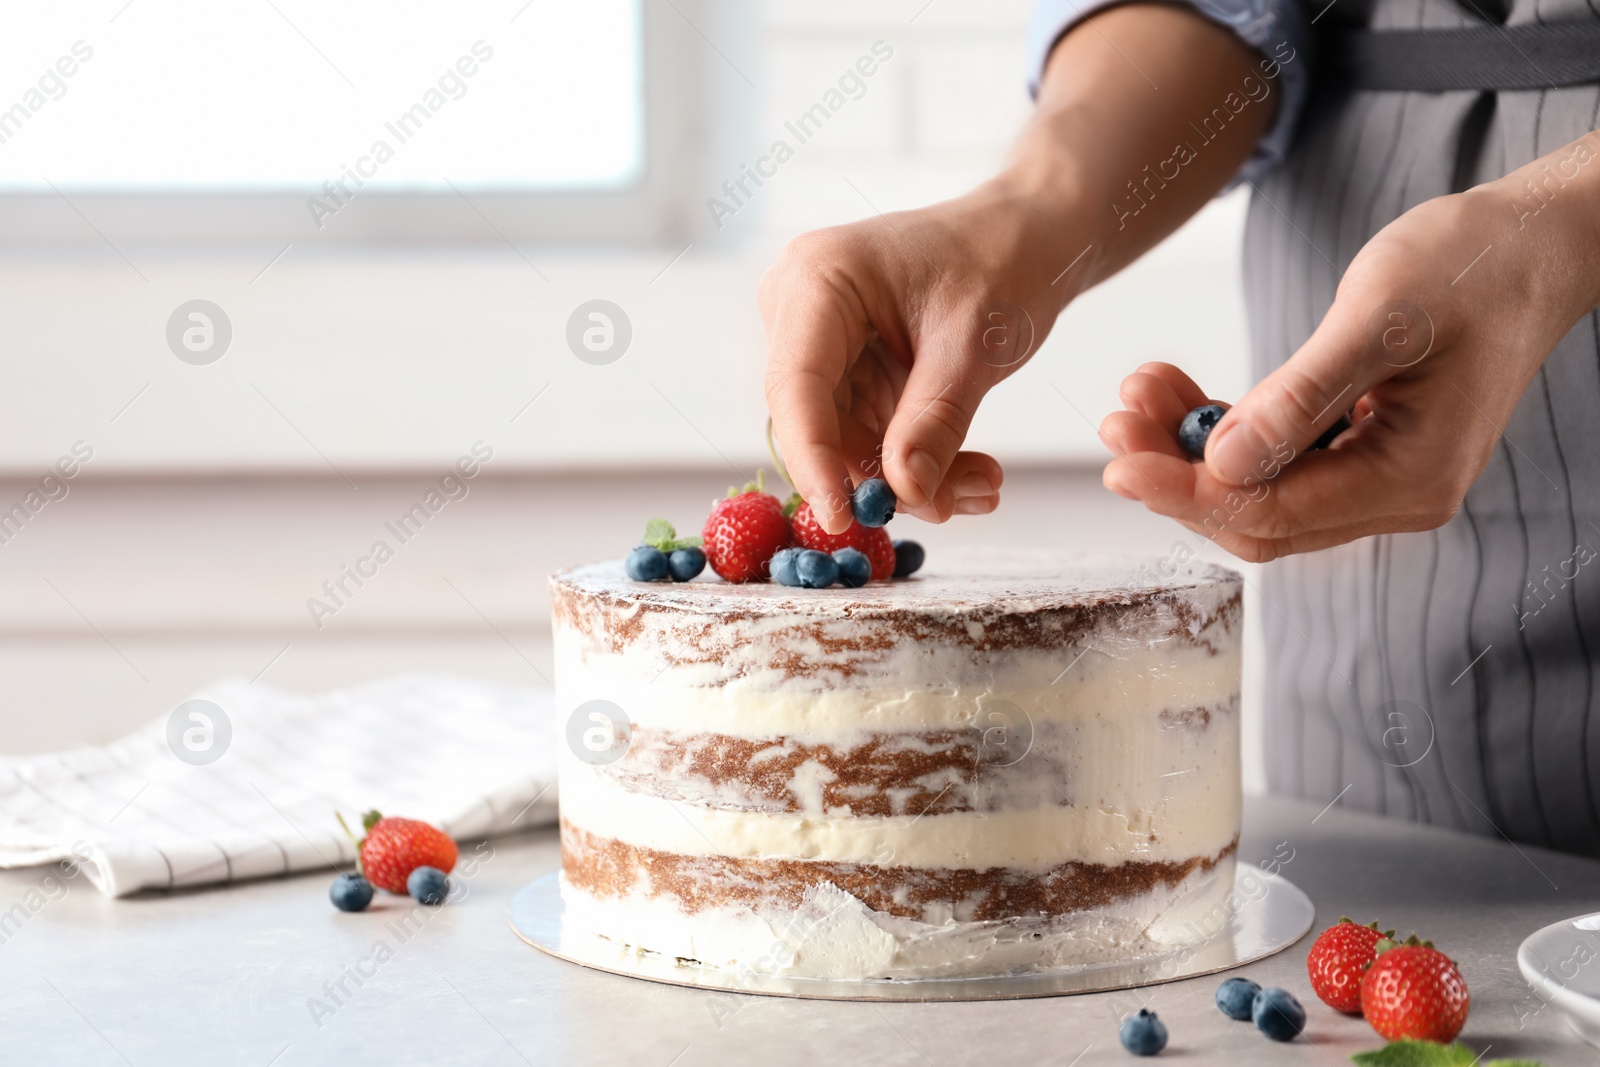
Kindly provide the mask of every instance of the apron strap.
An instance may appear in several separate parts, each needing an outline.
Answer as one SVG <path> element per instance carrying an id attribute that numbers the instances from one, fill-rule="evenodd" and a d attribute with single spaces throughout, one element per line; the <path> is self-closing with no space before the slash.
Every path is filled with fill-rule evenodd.
<path id="1" fill-rule="evenodd" d="M 1600 83 L 1600 21 L 1408 31 L 1360 31 L 1335 34 L 1326 53 L 1332 77 L 1339 83 L 1359 89 L 1437 92 L 1456 90 L 1532 90 Z"/>

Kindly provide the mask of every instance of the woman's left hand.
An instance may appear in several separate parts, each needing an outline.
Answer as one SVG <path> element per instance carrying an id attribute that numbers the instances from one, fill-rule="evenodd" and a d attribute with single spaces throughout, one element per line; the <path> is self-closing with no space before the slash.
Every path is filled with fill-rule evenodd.
<path id="1" fill-rule="evenodd" d="M 1579 318 L 1600 304 L 1600 134 L 1591 134 L 1505 178 L 1421 204 L 1383 228 L 1357 255 L 1341 279 L 1333 304 L 1309 341 L 1230 410 L 1209 437 L 1204 463 L 1191 462 L 1178 445 L 1177 426 L 1189 409 L 1212 402 L 1182 370 L 1164 363 L 1147 364 L 1125 380 L 1120 393 L 1126 409 L 1106 417 L 1099 433 L 1116 457 L 1104 471 L 1105 486 L 1183 524 L 1250 562 L 1324 548 L 1373 534 L 1431 529 L 1451 519 L 1485 464 L 1520 397 L 1545 357 Z M 1354 422 L 1325 452 L 1306 450 L 1346 413 Z"/>

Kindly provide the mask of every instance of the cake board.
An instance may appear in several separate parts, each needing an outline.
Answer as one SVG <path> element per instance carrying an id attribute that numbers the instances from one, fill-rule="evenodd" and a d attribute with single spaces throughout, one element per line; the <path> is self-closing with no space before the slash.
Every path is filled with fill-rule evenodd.
<path id="1" fill-rule="evenodd" d="M 838 980 L 793 977 L 748 971 L 726 971 L 679 964 L 675 959 L 634 953 L 601 936 L 565 928 L 558 873 L 550 873 L 521 888 L 510 901 L 507 920 L 517 937 L 550 956 L 590 968 L 654 982 L 727 992 L 809 999 L 918 1002 L 1018 999 L 1112 991 L 1190 978 L 1225 971 L 1272 955 L 1298 942 L 1312 927 L 1315 909 L 1307 896 L 1285 878 L 1242 868 L 1235 875 L 1236 892 L 1247 902 L 1233 912 L 1230 923 L 1203 944 L 1131 961 L 1095 964 L 1040 972 L 961 978 Z"/>

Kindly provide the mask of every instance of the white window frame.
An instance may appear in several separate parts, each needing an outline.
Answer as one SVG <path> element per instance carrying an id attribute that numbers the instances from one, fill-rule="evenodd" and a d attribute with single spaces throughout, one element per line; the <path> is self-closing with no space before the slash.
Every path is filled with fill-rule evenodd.
<path id="1" fill-rule="evenodd" d="M 203 247 L 231 246 L 512 245 L 654 245 L 689 240 L 706 229 L 701 202 L 706 194 L 717 114 L 709 89 L 701 27 L 741 16 L 742 4 L 710 0 L 646 0 L 641 4 L 644 102 L 644 166 L 637 182 L 617 190 L 393 193 L 368 191 L 344 205 L 334 223 L 318 229 L 305 202 L 318 191 L 209 193 L 23 192 L 0 194 L 0 246 L 62 247 L 104 245 Z"/>

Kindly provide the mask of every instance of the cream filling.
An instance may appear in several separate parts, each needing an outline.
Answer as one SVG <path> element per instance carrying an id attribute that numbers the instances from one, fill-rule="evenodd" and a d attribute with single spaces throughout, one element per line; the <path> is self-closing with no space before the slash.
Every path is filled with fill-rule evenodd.
<path id="1" fill-rule="evenodd" d="M 564 819 L 589 833 L 641 847 L 694 856 L 787 859 L 933 869 L 1000 867 L 1039 874 L 1069 861 L 1116 865 L 1128 860 L 1175 861 L 1216 856 L 1238 836 L 1241 806 L 1236 743 L 1233 758 L 1166 778 L 1158 776 L 1135 789 L 1122 788 L 1122 804 L 1053 805 L 1027 810 L 867 817 L 737 811 L 705 807 L 628 791 L 592 768 L 569 757 L 561 767 L 560 808 Z"/>
<path id="2" fill-rule="evenodd" d="M 1219 708 L 1238 698 L 1241 653 L 1235 640 L 1213 653 L 1201 648 L 1170 644 L 1114 656 L 1092 649 L 1017 654 L 985 681 L 953 682 L 974 672 L 951 665 L 939 672 L 914 656 L 901 670 L 873 671 L 874 677 L 853 679 L 850 685 L 817 689 L 798 679 L 785 684 L 781 678 L 743 678 L 722 686 L 692 684 L 700 668 L 660 667 L 640 648 L 635 655 L 619 656 L 586 650 L 573 640 L 563 639 L 557 643 L 557 688 L 561 706 L 571 709 L 596 698 L 613 702 L 637 725 L 686 733 L 715 733 L 744 738 L 790 737 L 806 743 L 824 743 L 864 733 L 987 727 L 985 704 L 1002 699 L 1016 706 L 1036 723 L 1085 719 L 1146 720 L 1165 709 Z"/>
<path id="3" fill-rule="evenodd" d="M 588 960 L 602 943 L 618 962 L 650 956 L 686 965 L 763 976 L 813 977 L 838 980 L 901 979 L 973 976 L 1049 970 L 1139 958 L 1206 941 L 1226 927 L 1233 886 L 1233 861 L 1231 856 L 1209 871 L 1196 871 L 1174 886 L 1164 885 L 1111 906 L 1052 919 L 930 924 L 872 911 L 856 898 L 825 881 L 810 888 L 798 909 L 721 906 L 687 914 L 670 898 L 650 896 L 639 886 L 621 898 L 598 898 L 563 882 L 563 950 Z"/>

